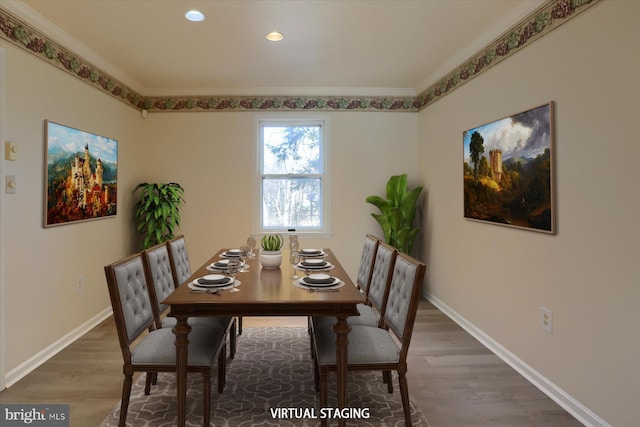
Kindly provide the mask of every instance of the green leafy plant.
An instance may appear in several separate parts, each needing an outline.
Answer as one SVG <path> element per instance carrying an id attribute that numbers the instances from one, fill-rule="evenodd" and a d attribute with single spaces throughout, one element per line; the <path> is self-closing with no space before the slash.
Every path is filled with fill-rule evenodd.
<path id="1" fill-rule="evenodd" d="M 410 254 L 416 237 L 420 229 L 413 226 L 417 205 L 417 200 L 423 188 L 419 186 L 410 191 L 407 191 L 407 174 L 391 176 L 386 186 L 386 199 L 376 196 L 370 196 L 365 200 L 379 209 L 381 213 L 378 214 L 374 213 L 371 214 L 378 222 L 383 230 L 385 242 L 402 252 Z"/>
<path id="2" fill-rule="evenodd" d="M 143 250 L 171 239 L 180 224 L 180 217 L 179 210 L 184 201 L 183 197 L 184 191 L 183 187 L 176 183 L 139 183 L 134 190 L 134 193 L 140 189 L 140 199 L 135 205 L 134 211 L 137 227 L 137 231 L 144 236 Z"/>
<path id="3" fill-rule="evenodd" d="M 268 234 L 263 236 L 261 240 L 261 244 L 262 248 L 266 251 L 277 251 L 281 249 L 283 245 L 283 237 L 279 234 Z"/>

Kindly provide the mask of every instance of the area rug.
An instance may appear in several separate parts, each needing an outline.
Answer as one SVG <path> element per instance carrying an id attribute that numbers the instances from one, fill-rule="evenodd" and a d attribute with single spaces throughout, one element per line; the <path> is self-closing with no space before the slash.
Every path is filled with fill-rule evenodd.
<path id="1" fill-rule="evenodd" d="M 394 374 L 394 394 L 388 394 L 380 372 L 355 371 L 348 374 L 348 409 L 338 413 L 337 407 L 335 374 L 330 374 L 329 389 L 329 408 L 319 408 L 319 395 L 315 392 L 312 360 L 310 356 L 309 337 L 305 327 L 280 327 L 276 328 L 245 328 L 238 338 L 236 357 L 232 360 L 228 359 L 226 388 L 222 394 L 217 393 L 217 382 L 213 383 L 211 423 L 215 427 L 288 426 L 312 427 L 320 425 L 320 418 L 327 418 L 330 425 L 337 425 L 338 418 L 346 418 L 348 426 L 392 427 L 405 425 L 397 378 Z M 175 374 L 161 373 L 149 396 L 144 396 L 144 375 L 140 376 L 133 385 L 126 426 L 138 427 L 142 426 L 167 427 L 176 425 L 177 413 Z M 202 426 L 202 378 L 200 374 L 189 374 L 187 388 L 187 426 Z M 413 426 L 429 426 L 421 411 L 412 404 L 411 409 Z M 120 409 L 119 404 L 102 423 L 101 427 L 118 426 Z"/>

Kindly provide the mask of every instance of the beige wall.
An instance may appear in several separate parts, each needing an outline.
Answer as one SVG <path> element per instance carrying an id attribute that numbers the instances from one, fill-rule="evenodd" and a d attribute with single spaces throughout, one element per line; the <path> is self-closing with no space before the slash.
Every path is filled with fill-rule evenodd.
<path id="1" fill-rule="evenodd" d="M 638 426 L 640 393 L 640 175 L 639 162 L 640 32 L 637 21 L 640 16 L 640 2 L 612 1 L 602 3 L 460 88 L 420 113 L 419 134 L 422 178 L 429 191 L 424 240 L 428 264 L 427 293 L 495 341 L 613 426 Z M 556 103 L 556 141 L 557 235 L 553 236 L 464 220 L 462 189 L 462 131 L 551 101 Z M 539 327 L 540 305 L 554 311 L 554 331 L 550 336 Z"/>
<path id="2" fill-rule="evenodd" d="M 4 97 L 2 123 L 3 139 L 17 142 L 20 147 L 19 161 L 2 161 L 3 174 L 15 174 L 17 183 L 16 195 L 4 195 L 4 175 L 2 182 L 1 208 L 3 305 L 5 360 L 5 374 L 10 372 L 110 306 L 104 277 L 103 266 L 131 251 L 130 224 L 131 200 L 128 196 L 138 175 L 136 165 L 140 150 L 141 119 L 139 113 L 122 103 L 106 96 L 86 84 L 23 52 L 2 43 L 5 53 Z M 44 119 L 64 124 L 119 140 L 119 211 L 117 217 L 43 229 L 44 171 Z M 77 276 L 83 276 L 83 287 L 79 293 L 76 289 Z"/>

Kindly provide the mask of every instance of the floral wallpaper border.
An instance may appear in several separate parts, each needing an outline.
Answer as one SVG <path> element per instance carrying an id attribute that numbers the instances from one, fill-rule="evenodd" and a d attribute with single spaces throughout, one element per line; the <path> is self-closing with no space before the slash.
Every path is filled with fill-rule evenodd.
<path id="1" fill-rule="evenodd" d="M 27 24 L 0 7 L 0 38 L 26 51 L 137 109 L 155 112 L 196 111 L 386 111 L 417 112 L 431 104 L 537 39 L 553 30 L 601 0 L 551 0 L 480 51 L 467 61 L 415 97 L 274 96 L 202 96 L 180 97 L 145 97 L 93 65 L 65 47 L 49 39 Z"/>

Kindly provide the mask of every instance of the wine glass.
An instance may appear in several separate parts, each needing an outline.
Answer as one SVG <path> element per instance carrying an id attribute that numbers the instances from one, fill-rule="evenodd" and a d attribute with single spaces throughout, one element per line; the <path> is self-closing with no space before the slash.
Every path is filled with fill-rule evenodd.
<path id="1" fill-rule="evenodd" d="M 255 253 L 254 255 L 253 249 L 256 245 L 256 240 L 254 236 L 253 235 L 249 235 L 249 236 L 247 239 L 247 244 L 249 248 L 249 252 L 248 257 L 251 259 L 255 258 Z"/>
<path id="2" fill-rule="evenodd" d="M 232 286 L 233 286 L 230 292 L 237 292 L 240 290 L 236 288 L 236 283 L 235 276 L 238 272 L 240 267 L 240 260 L 236 259 L 229 259 L 227 266 L 227 271 L 230 276 L 231 276 L 232 280 Z"/>
<path id="3" fill-rule="evenodd" d="M 250 250 L 248 246 L 239 246 L 239 258 L 241 262 L 240 272 L 244 272 L 248 270 L 246 267 L 246 259 L 248 258 Z"/>
<path id="4" fill-rule="evenodd" d="M 299 244 L 297 236 L 298 235 L 292 234 L 289 237 L 289 248 L 291 252 L 298 252 L 299 250 Z"/>
<path id="5" fill-rule="evenodd" d="M 297 279 L 300 277 L 297 275 L 297 271 L 296 267 L 297 265 L 300 261 L 300 253 L 297 251 L 291 251 L 290 254 L 289 259 L 292 265 L 293 269 L 293 274 L 290 278 Z"/>

